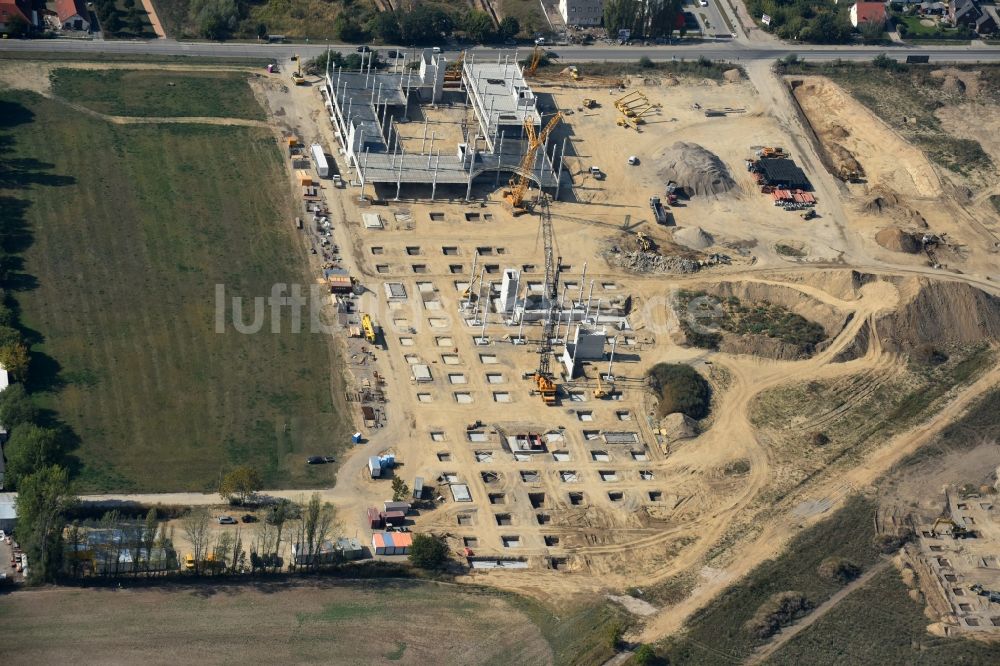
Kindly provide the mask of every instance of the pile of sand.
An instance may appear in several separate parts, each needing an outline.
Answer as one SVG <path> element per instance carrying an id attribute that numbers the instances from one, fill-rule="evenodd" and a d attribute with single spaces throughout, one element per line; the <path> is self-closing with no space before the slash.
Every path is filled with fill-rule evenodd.
<path id="1" fill-rule="evenodd" d="M 875 325 L 884 349 L 891 352 L 908 352 L 926 343 L 939 348 L 956 345 L 1000 342 L 1000 299 L 970 285 L 956 282 L 932 282 L 925 278 L 909 278 L 898 286 L 904 295 L 903 303 L 899 309 L 878 319 Z"/>
<path id="2" fill-rule="evenodd" d="M 886 212 L 899 206 L 901 202 L 901 198 L 896 192 L 889 188 L 881 185 L 877 185 L 869 191 L 868 197 L 863 206 L 863 210 L 867 213 L 877 215 Z"/>
<path id="3" fill-rule="evenodd" d="M 740 81 L 742 77 L 740 70 L 736 68 L 725 71 L 723 74 L 725 81 L 731 83 L 735 83 Z"/>
<path id="4" fill-rule="evenodd" d="M 920 239 L 913 234 L 903 231 L 897 227 L 891 226 L 880 230 L 876 233 L 875 238 L 876 242 L 884 248 L 896 252 L 901 252 L 914 254 L 920 251 L 921 247 Z"/>
<path id="5" fill-rule="evenodd" d="M 955 68 L 948 68 L 932 71 L 930 75 L 933 78 L 942 80 L 942 90 L 951 94 L 962 95 L 973 99 L 979 96 L 980 88 L 980 71 L 972 71 L 962 70 Z"/>
<path id="6" fill-rule="evenodd" d="M 679 411 L 666 416 L 661 420 L 660 427 L 668 442 L 673 442 L 678 440 L 691 438 L 697 436 L 697 422 Z"/>
<path id="7" fill-rule="evenodd" d="M 700 227 L 686 227 L 684 228 L 678 228 L 673 232 L 673 237 L 676 242 L 689 248 L 699 250 L 706 249 L 714 244 L 714 240 L 712 236 L 706 232 Z"/>
<path id="8" fill-rule="evenodd" d="M 736 184 L 725 165 L 719 157 L 697 144 L 682 142 L 676 142 L 662 153 L 656 160 L 658 167 L 657 174 L 665 184 L 670 181 L 677 183 L 687 196 L 718 196 L 726 194 L 735 188 Z"/>

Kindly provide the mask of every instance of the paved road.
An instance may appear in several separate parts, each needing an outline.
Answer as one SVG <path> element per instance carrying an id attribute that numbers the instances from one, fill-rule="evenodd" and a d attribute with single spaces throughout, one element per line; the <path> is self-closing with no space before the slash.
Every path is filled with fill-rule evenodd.
<path id="1" fill-rule="evenodd" d="M 702 56 L 715 60 L 744 61 L 770 60 L 792 54 L 811 60 L 869 60 L 879 53 L 887 53 L 900 60 L 911 54 L 927 55 L 934 61 L 974 62 L 981 61 L 1000 61 L 1000 48 L 983 46 L 931 47 L 927 48 L 847 46 L 841 47 L 750 43 L 734 40 L 716 40 L 694 44 L 663 46 L 552 46 L 563 61 L 627 61 L 645 56 L 654 60 L 693 59 Z M 295 53 L 308 58 L 320 54 L 327 48 L 326 44 L 294 45 L 284 44 L 278 45 L 247 43 L 180 42 L 171 40 L 137 41 L 27 40 L 0 40 L 0 52 L 39 52 L 181 56 L 237 58 L 270 58 L 285 60 Z M 476 58 L 494 56 L 499 52 L 495 48 L 475 47 Z M 353 53 L 355 46 L 331 44 L 330 49 Z"/>

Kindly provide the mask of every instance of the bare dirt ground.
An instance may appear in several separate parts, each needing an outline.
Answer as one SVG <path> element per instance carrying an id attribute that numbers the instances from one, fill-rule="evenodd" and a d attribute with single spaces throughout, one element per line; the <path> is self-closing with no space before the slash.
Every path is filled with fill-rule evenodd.
<path id="1" fill-rule="evenodd" d="M 444 535 L 456 556 L 467 546 L 480 556 L 524 559 L 530 570 L 473 572 L 464 579 L 510 589 L 551 601 L 620 591 L 642 580 L 648 585 L 683 572 L 700 571 L 736 523 L 752 522 L 753 529 L 684 601 L 651 614 L 639 638 L 652 641 L 679 629 L 688 616 L 843 500 L 934 436 L 979 395 L 1000 380 L 1000 369 L 989 368 L 917 427 L 880 445 L 851 467 L 820 470 L 773 508 L 762 494 L 795 458 L 781 458 L 761 439 L 749 419 L 750 404 L 765 391 L 797 382 L 837 380 L 868 371 L 895 372 L 905 361 L 884 350 L 876 334 L 861 357 L 844 363 L 837 358 L 879 314 L 898 308 L 900 294 L 888 280 L 852 287 L 852 269 L 886 276 L 915 275 L 971 283 L 995 292 L 990 278 L 997 269 L 983 240 L 967 236 L 962 274 L 939 272 L 920 259 L 882 250 L 871 238 L 877 221 L 856 213 L 861 195 L 828 174 L 784 83 L 764 64 L 750 68 L 750 83 L 720 84 L 710 80 L 636 79 L 628 82 L 663 107 L 638 131 L 616 127 L 611 80 L 552 78 L 532 83 L 542 99 L 571 112 L 554 140 L 568 136 L 573 189 L 551 205 L 564 291 L 583 301 L 591 285 L 605 307 L 631 296 L 627 324 L 606 334 L 618 338 L 613 401 L 594 398 L 598 372 L 607 372 L 607 360 L 585 364 L 583 376 L 561 379 L 563 398 L 559 407 L 544 407 L 523 375 L 536 367 L 540 325 L 524 326 L 525 345 L 511 344 L 519 330 L 493 311 L 486 316 L 485 345 L 477 342 L 484 330 L 461 305 L 461 294 L 482 269 L 487 284 L 508 266 L 522 270 L 522 290 L 537 291 L 543 279 L 538 217 L 512 217 L 497 200 L 496 181 L 478 180 L 467 203 L 464 188 L 438 188 L 438 200 L 430 203 L 424 190 L 380 191 L 384 206 L 360 202 L 356 183 L 338 190 L 325 180 L 321 189 L 331 208 L 340 263 L 367 287 L 358 309 L 372 314 L 383 329 L 385 346 L 373 350 L 359 340 L 338 338 L 348 391 L 379 374 L 385 378 L 384 426 L 360 428 L 366 440 L 341 462 L 335 487 L 321 493 L 341 511 L 343 533 L 369 541 L 363 510 L 390 497 L 389 483 L 367 475 L 367 456 L 392 450 L 404 464 L 397 472 L 409 485 L 419 475 L 439 499 L 420 509 L 411 527 Z M 776 361 L 749 354 L 727 354 L 677 346 L 673 290 L 736 280 L 762 289 L 789 289 L 840 315 L 845 323 L 819 353 L 800 361 Z M 628 272 L 602 259 L 608 247 L 641 230 L 672 253 L 675 230 L 654 224 L 648 197 L 665 194 L 656 159 L 678 140 L 699 144 L 724 161 L 738 186 L 724 197 L 694 197 L 671 210 L 677 227 L 701 227 L 714 238 L 710 251 L 732 254 L 733 263 L 683 275 Z M 708 430 L 681 444 L 666 444 L 651 413 L 652 400 L 643 378 L 648 367 L 663 361 L 691 363 L 698 371 L 722 373 Z M 350 180 L 316 86 L 293 87 L 283 74 L 256 81 L 278 141 L 290 134 L 321 143 Z M 912 151 L 871 123 L 851 118 L 856 103 L 834 96 L 827 111 L 848 130 L 864 166 L 912 194 L 935 178 Z M 755 188 L 743 164 L 754 146 L 785 146 L 814 183 L 820 217 L 810 222 L 777 208 Z M 504 447 L 500 435 L 549 433 L 547 451 L 520 460 Z M 912 159 L 915 177 L 894 171 L 887 157 L 896 147 Z M 920 210 L 931 226 L 945 223 L 931 192 Z M 450 478 L 469 485 L 472 502 L 455 502 L 447 486 Z M 804 258 L 783 257 L 774 246 L 791 241 L 806 249 Z M 706 119 L 704 107 L 742 107 L 746 112 Z M 634 432 L 632 444 L 608 444 L 605 432 Z M 407 298 L 386 300 L 385 283 L 403 284 Z M 727 475 L 724 468 L 737 459 L 749 462 L 746 474 Z M 421 126 L 401 125 L 405 141 L 415 146 Z M 379 214 L 383 229 L 364 228 L 362 214 Z M 417 381 L 414 365 L 427 365 L 432 381 Z M 316 249 L 321 240 L 307 228 L 301 242 Z M 183 497 L 179 501 L 218 502 L 217 496 Z M 582 97 L 597 98 L 600 107 L 584 111 Z M 593 179 L 589 167 L 599 166 L 607 178 Z M 344 326 L 357 322 L 357 313 L 340 317 Z"/>
<path id="2" fill-rule="evenodd" d="M 447 663 L 552 663 L 551 651 L 538 629 L 526 615 L 501 598 L 438 584 L 403 582 L 352 583 L 315 580 L 306 584 L 262 583 L 248 587 L 205 584 L 147 589 L 40 589 L 13 592 L 0 597 L 0 611 L 3 615 L 5 660 L 14 663 L 98 662 L 111 664 L 200 662 L 255 663 Z"/>

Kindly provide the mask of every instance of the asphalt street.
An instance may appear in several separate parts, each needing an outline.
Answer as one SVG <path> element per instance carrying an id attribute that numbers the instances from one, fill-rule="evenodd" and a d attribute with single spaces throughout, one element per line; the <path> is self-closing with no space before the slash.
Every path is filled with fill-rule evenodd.
<path id="1" fill-rule="evenodd" d="M 869 60 L 882 52 L 902 60 L 908 55 L 928 55 L 932 62 L 1000 62 L 1000 48 L 976 45 L 913 47 L 827 46 L 750 44 L 734 40 L 716 40 L 682 45 L 656 46 L 551 46 L 562 61 L 571 62 L 636 60 L 644 56 L 653 60 L 694 59 L 703 56 L 713 60 L 742 61 L 771 60 L 793 54 L 807 60 Z M 284 60 L 295 54 L 310 58 L 330 48 L 346 53 L 355 51 L 355 45 L 331 44 L 288 44 L 189 42 L 169 40 L 135 41 L 61 40 L 0 40 L 0 58 L 4 52 L 85 53 L 98 54 L 181 56 L 224 58 L 257 58 Z M 495 56 L 499 50 L 489 47 L 474 47 L 476 58 Z M 384 46 L 380 50 L 395 48 L 405 50 L 401 47 Z"/>

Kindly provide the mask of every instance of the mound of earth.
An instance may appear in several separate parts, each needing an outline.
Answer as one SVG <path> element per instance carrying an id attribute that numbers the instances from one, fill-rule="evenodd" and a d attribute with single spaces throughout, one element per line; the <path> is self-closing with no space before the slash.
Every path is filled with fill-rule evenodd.
<path id="1" fill-rule="evenodd" d="M 1000 341 L 1000 299 L 968 284 L 953 282 L 932 281 L 925 278 L 909 278 L 900 285 L 901 305 L 898 309 L 877 319 L 875 327 L 884 349 L 891 352 L 905 353 L 927 344 L 942 347 Z"/>
<path id="2" fill-rule="evenodd" d="M 680 412 L 675 412 L 666 416 L 661 420 L 660 427 L 664 437 L 670 442 L 691 438 L 697 436 L 697 430 L 696 421 L 685 414 Z"/>
<path id="3" fill-rule="evenodd" d="M 861 287 L 878 279 L 875 275 L 854 270 L 834 269 L 830 270 L 819 270 L 803 275 L 799 274 L 781 275 L 780 280 L 792 283 L 800 283 L 820 290 L 842 300 L 856 300 L 860 295 Z"/>
<path id="4" fill-rule="evenodd" d="M 732 83 L 739 82 L 742 77 L 740 70 L 735 68 L 733 69 L 727 70 L 722 74 L 726 82 Z"/>
<path id="5" fill-rule="evenodd" d="M 884 213 L 897 207 L 901 204 L 901 199 L 898 194 L 889 188 L 879 185 L 870 190 L 868 198 L 863 206 L 863 210 L 869 214 L 878 215 Z"/>
<path id="6" fill-rule="evenodd" d="M 914 254 L 920 251 L 921 245 L 919 238 L 915 235 L 904 231 L 896 227 L 887 227 L 877 232 L 875 236 L 876 242 L 884 248 L 896 252 L 900 252 Z"/>
<path id="7" fill-rule="evenodd" d="M 677 141 L 657 158 L 657 173 L 665 184 L 670 181 L 677 183 L 688 196 L 722 196 L 737 187 L 728 169 L 718 156 L 697 144 Z"/>
<path id="8" fill-rule="evenodd" d="M 676 242 L 689 248 L 699 250 L 706 249 L 714 244 L 714 240 L 712 236 L 706 232 L 700 227 L 686 227 L 684 228 L 678 228 L 673 232 L 673 237 Z"/>

